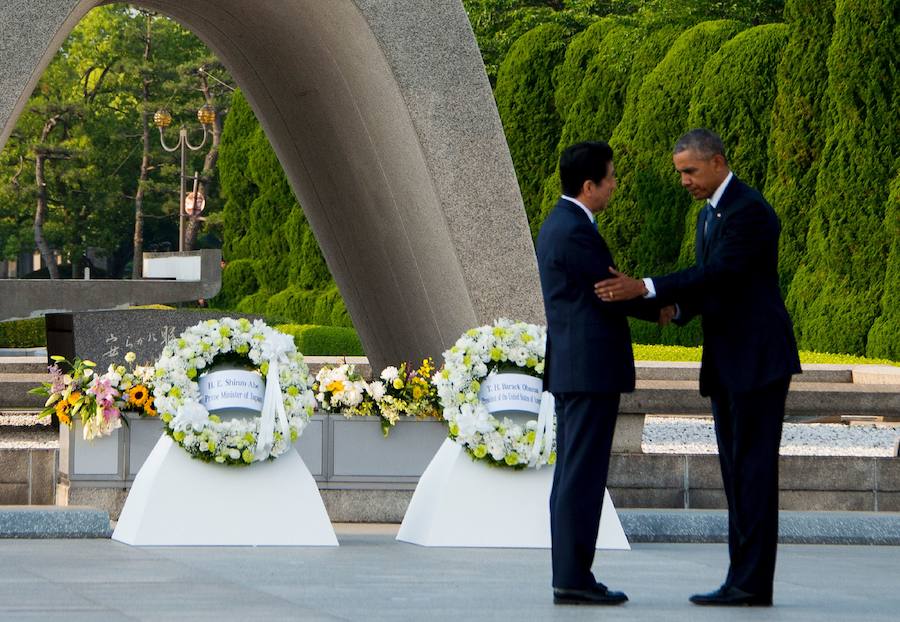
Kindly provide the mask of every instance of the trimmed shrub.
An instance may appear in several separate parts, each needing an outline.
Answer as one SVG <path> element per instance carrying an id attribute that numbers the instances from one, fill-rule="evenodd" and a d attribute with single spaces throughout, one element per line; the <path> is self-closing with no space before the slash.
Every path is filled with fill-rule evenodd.
<path id="1" fill-rule="evenodd" d="M 210 302 L 211 307 L 223 309 L 233 309 L 241 299 L 254 293 L 259 289 L 255 274 L 254 261 L 249 259 L 236 259 L 226 263 L 222 273 L 222 287 L 219 293 Z"/>
<path id="2" fill-rule="evenodd" d="M 260 290 L 253 294 L 246 296 L 240 300 L 236 306 L 235 310 L 242 313 L 258 315 L 265 315 L 268 301 L 272 294 L 265 290 Z"/>
<path id="3" fill-rule="evenodd" d="M 265 316 L 281 318 L 286 321 L 297 322 L 313 321 L 315 317 L 314 312 L 318 291 L 305 289 L 291 286 L 273 295 L 269 298 L 265 308 Z"/>
<path id="4" fill-rule="evenodd" d="M 0 322 L 0 347 L 15 348 L 26 348 L 46 346 L 46 340 L 45 321 L 43 317 L 33 318 Z"/>
<path id="5" fill-rule="evenodd" d="M 629 25 L 617 25 L 609 28 L 589 62 L 575 99 L 571 106 L 568 120 L 563 127 L 560 145 L 564 147 L 584 140 L 598 140 L 609 141 L 622 116 L 633 56 L 645 34 L 642 29 Z"/>
<path id="6" fill-rule="evenodd" d="M 353 325 L 351 321 L 344 302 L 335 286 L 319 292 L 316 302 L 313 316 L 317 323 L 333 326 L 352 327 Z"/>
<path id="7" fill-rule="evenodd" d="M 282 324 L 275 327 L 279 330 L 294 337 L 295 344 L 301 353 L 308 356 L 360 356 L 364 355 L 361 343 L 356 333 L 352 328 L 328 326 L 289 324 Z"/>
<path id="8" fill-rule="evenodd" d="M 787 26 L 783 24 L 767 24 L 742 31 L 726 43 L 706 63 L 700 80 L 693 91 L 688 125 L 692 127 L 705 127 L 716 132 L 723 140 L 732 170 L 749 185 L 759 189 L 764 188 L 767 165 L 767 145 L 770 132 L 771 112 L 776 92 L 776 71 L 787 37 Z"/>
<path id="9" fill-rule="evenodd" d="M 240 90 L 236 90 L 232 95 L 228 114 L 225 119 L 220 145 L 218 165 L 221 194 L 225 201 L 223 211 L 224 226 L 223 231 L 223 257 L 229 260 L 250 256 L 246 238 L 251 229 L 250 213 L 247 208 L 252 197 L 259 193 L 247 167 L 249 155 L 262 132 L 253 112 Z"/>
<path id="10" fill-rule="evenodd" d="M 800 346 L 805 349 L 854 354 L 865 354 L 867 338 L 881 309 L 885 282 L 885 260 L 892 241 L 884 225 L 889 185 L 894 176 L 900 144 L 900 122 L 896 62 L 900 56 L 896 4 L 895 0 L 837 0 L 834 31 L 828 54 L 827 133 L 817 178 L 815 204 L 811 212 L 806 255 L 791 284 L 788 297 Z"/>
<path id="11" fill-rule="evenodd" d="M 570 72 L 571 78 L 579 80 L 575 99 L 571 104 L 568 119 L 563 126 L 552 173 L 545 181 L 542 188 L 539 225 L 556 204 L 560 195 L 560 183 L 558 165 L 558 155 L 568 146 L 584 140 L 601 140 L 609 142 L 613 132 L 621 118 L 627 90 L 630 83 L 632 59 L 646 33 L 633 25 L 620 23 L 608 18 L 597 24 L 603 24 L 603 38 L 597 42 L 594 55 L 588 60 L 585 70 L 580 73 Z M 556 80 L 557 88 L 557 101 L 559 101 L 559 89 L 572 87 Z M 576 44 L 574 39 L 569 49 Z M 567 62 L 570 53 L 567 49 Z"/>
<path id="12" fill-rule="evenodd" d="M 881 314 L 875 322 L 868 335 L 866 355 L 870 357 L 880 357 L 900 361 L 900 289 L 898 285 L 900 281 L 900 160 L 893 167 L 898 171 L 891 185 L 886 209 L 884 226 L 891 242 L 884 282 L 884 293 L 881 303 Z"/>
<path id="13" fill-rule="evenodd" d="M 785 295 L 796 270 L 806 251 L 806 239 L 809 222 L 809 207 L 814 197 L 820 157 L 825 140 L 823 113 L 828 75 L 826 60 L 834 22 L 834 0 L 786 0 L 784 15 L 789 27 L 789 34 L 777 72 L 777 95 L 773 109 L 769 145 L 769 164 L 764 193 L 778 214 L 782 227 L 779 247 L 779 271 L 782 291 Z"/>
<path id="14" fill-rule="evenodd" d="M 349 317 L 307 220 L 288 183 L 279 162 L 243 96 L 237 90 L 232 99 L 233 114 L 229 115 L 221 142 L 230 148 L 221 173 L 223 194 L 226 198 L 225 212 L 226 254 L 228 261 L 223 277 L 223 290 L 212 303 L 219 308 L 236 308 L 240 311 L 293 321 L 322 324 L 351 325 Z"/>
<path id="15" fill-rule="evenodd" d="M 532 233 L 536 234 L 539 223 L 541 187 L 545 178 L 552 172 L 561 125 L 561 119 L 555 108 L 552 71 L 564 58 L 567 33 L 564 28 L 555 24 L 544 24 L 529 31 L 515 42 L 500 67 L 495 94 L 496 100 Z"/>
<path id="16" fill-rule="evenodd" d="M 568 118 L 570 108 L 577 98 L 581 84 L 587 71 L 588 66 L 598 49 L 607 32 L 617 24 L 616 20 L 611 18 L 604 18 L 596 22 L 572 38 L 565 51 L 564 60 L 553 69 L 552 79 L 554 90 L 554 100 L 557 112 L 564 123 Z"/>

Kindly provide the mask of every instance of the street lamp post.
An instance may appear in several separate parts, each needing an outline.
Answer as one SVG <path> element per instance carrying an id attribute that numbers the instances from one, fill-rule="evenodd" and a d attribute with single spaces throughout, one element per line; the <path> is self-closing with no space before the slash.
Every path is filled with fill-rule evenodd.
<path id="1" fill-rule="evenodd" d="M 168 152 L 173 152 L 180 149 L 180 181 L 179 204 L 179 243 L 178 248 L 179 252 L 184 250 L 185 197 L 186 169 L 186 149 L 196 151 L 202 148 L 205 144 L 208 134 L 207 126 L 212 125 L 215 121 L 215 109 L 207 103 L 198 110 L 197 116 L 202 126 L 203 138 L 200 144 L 194 146 L 189 142 L 187 129 L 183 124 L 179 130 L 179 139 L 177 144 L 171 147 L 166 144 L 164 137 L 164 131 L 172 122 L 172 116 L 166 109 L 160 109 L 154 115 L 154 122 L 159 129 L 161 146 Z"/>

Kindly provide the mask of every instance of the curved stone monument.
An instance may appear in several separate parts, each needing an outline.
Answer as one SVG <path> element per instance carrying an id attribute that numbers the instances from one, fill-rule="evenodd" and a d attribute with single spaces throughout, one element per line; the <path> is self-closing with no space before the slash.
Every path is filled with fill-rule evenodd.
<path id="1" fill-rule="evenodd" d="M 197 34 L 226 65 L 252 105 L 275 150 L 312 227 L 373 366 L 440 354 L 466 329 L 503 316 L 531 322 L 544 321 L 533 247 L 509 152 L 473 33 L 460 0 L 259 0 L 138 0 L 132 4 L 169 15 Z M 6 0 L 0 4 L 0 143 L 2 147 L 40 75 L 72 28 L 102 0 Z"/>

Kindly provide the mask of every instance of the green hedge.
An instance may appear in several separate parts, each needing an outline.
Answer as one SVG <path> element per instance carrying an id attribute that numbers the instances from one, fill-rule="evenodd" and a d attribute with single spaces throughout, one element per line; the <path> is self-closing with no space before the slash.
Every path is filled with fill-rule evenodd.
<path id="1" fill-rule="evenodd" d="M 898 38 L 898 14 L 896 0 L 837 0 L 834 31 L 828 57 L 829 80 L 826 92 L 829 108 L 826 139 L 817 179 L 815 202 L 810 218 L 806 257 L 794 277 L 787 297 L 800 347 L 811 350 L 861 354 L 867 352 L 867 339 L 881 310 L 885 283 L 885 261 L 892 242 L 884 223 L 889 185 L 896 173 L 897 155 L 900 151 L 900 121 L 897 78 Z"/>
<path id="2" fill-rule="evenodd" d="M 514 43 L 500 67 L 495 94 L 498 109 L 517 176 L 526 212 L 534 236 L 540 224 L 541 187 L 544 181 L 554 168 L 561 124 L 561 119 L 555 107 L 552 79 L 553 70 L 564 58 L 567 33 L 563 27 L 555 24 L 544 24 L 528 32 Z"/>
<path id="3" fill-rule="evenodd" d="M 788 34 L 788 27 L 784 24 L 767 24 L 742 31 L 727 42 L 707 62 L 692 95 L 688 126 L 693 127 L 705 127 L 714 131 L 722 138 L 732 168 L 738 176 L 754 188 L 763 189 L 768 165 L 767 147 L 771 123 L 771 112 L 776 93 L 776 71 Z"/>
<path id="4" fill-rule="evenodd" d="M 260 138 L 261 129 L 249 104 L 239 90 L 233 94 L 223 128 L 220 145 L 218 164 L 221 194 L 225 201 L 223 212 L 224 227 L 223 232 L 223 256 L 229 261 L 250 256 L 247 237 L 252 228 L 250 212 L 247 208 L 248 198 L 255 196 L 258 190 L 250 175 L 247 165 L 250 153 Z"/>
<path id="5" fill-rule="evenodd" d="M 591 40 L 593 55 L 587 59 L 585 67 L 580 71 L 570 68 L 560 71 L 572 58 L 580 58 L 584 53 L 585 44 L 576 37 L 566 50 L 566 63 L 558 67 L 554 77 L 556 88 L 556 102 L 569 97 L 560 93 L 575 92 L 574 100 L 569 104 L 570 114 L 563 126 L 553 164 L 553 173 L 543 182 L 538 219 L 541 223 L 559 199 L 561 186 L 558 167 L 558 155 L 568 146 L 586 140 L 602 140 L 608 142 L 621 117 L 630 76 L 630 69 L 634 51 L 640 44 L 644 31 L 634 26 L 607 19 L 597 23 L 582 35 L 592 32 Z M 574 46 L 578 54 L 570 53 Z M 571 79 L 575 84 L 565 82 Z"/>
<path id="6" fill-rule="evenodd" d="M 608 31 L 617 24 L 616 19 L 606 18 L 597 21 L 583 31 L 574 36 L 566 47 L 563 61 L 553 69 L 552 79 L 556 110 L 562 121 L 567 121 L 569 114 L 569 109 L 575 101 L 589 64 L 596 53 L 603 39 Z"/>
<path id="7" fill-rule="evenodd" d="M 892 241 L 887 263 L 883 297 L 881 303 L 881 315 L 875 322 L 868 336 L 866 356 L 887 358 L 900 361 L 900 286 L 900 215 L 900 160 L 894 166 L 898 172 L 890 187 L 888 202 L 885 212 L 885 229 Z"/>
<path id="8" fill-rule="evenodd" d="M 342 327 L 309 325 L 291 324 L 276 325 L 278 330 L 293 336 L 296 346 L 302 354 L 310 356 L 360 356 L 364 355 L 361 343 L 356 333 L 352 328 Z"/>
<path id="9" fill-rule="evenodd" d="M 834 24 L 834 0 L 787 0 L 783 12 L 790 32 L 777 71 L 777 95 L 772 112 L 772 122 L 768 148 L 769 165 L 764 194 L 778 214 L 782 226 L 779 253 L 779 269 L 782 292 L 786 295 L 788 287 L 805 253 L 810 207 L 814 196 L 820 156 L 824 143 L 823 119 L 828 72 L 825 61 Z"/>
<path id="10" fill-rule="evenodd" d="M 228 147 L 221 160 L 222 193 L 226 200 L 224 212 L 226 244 L 223 248 L 227 262 L 223 277 L 222 292 L 212 301 L 216 307 L 254 313 L 296 322 L 343 326 L 352 324 L 308 222 L 290 187 L 273 150 L 242 93 L 237 91 L 232 95 L 231 108 L 223 131 L 222 144 Z"/>
<path id="11" fill-rule="evenodd" d="M 630 146 L 638 129 L 638 120 L 642 118 L 639 95 L 645 78 L 663 59 L 672 45 L 683 32 L 683 28 L 675 24 L 652 30 L 645 37 L 636 51 L 633 58 L 622 116 L 612 135 L 610 143 L 613 149 L 617 174 L 620 182 L 628 183 L 628 179 L 633 178 L 636 155 Z M 636 233 L 636 228 L 623 207 L 627 202 L 623 200 L 616 201 L 617 190 L 610 208 L 597 216 L 598 225 L 621 267 L 628 269 L 630 264 L 624 252 Z"/>
<path id="12" fill-rule="evenodd" d="M 210 302 L 210 307 L 224 309 L 233 309 L 245 297 L 258 291 L 259 285 L 255 275 L 254 261 L 249 259 L 237 259 L 226 263 L 222 273 L 222 286 L 220 291 Z"/>
<path id="13" fill-rule="evenodd" d="M 266 315 L 266 310 L 269 299 L 272 297 L 272 293 L 265 290 L 260 290 L 241 299 L 236 306 L 235 310 L 241 313 L 260 315 Z"/>
<path id="14" fill-rule="evenodd" d="M 0 347 L 17 348 L 46 347 L 45 319 L 41 318 L 33 318 L 0 322 Z"/>

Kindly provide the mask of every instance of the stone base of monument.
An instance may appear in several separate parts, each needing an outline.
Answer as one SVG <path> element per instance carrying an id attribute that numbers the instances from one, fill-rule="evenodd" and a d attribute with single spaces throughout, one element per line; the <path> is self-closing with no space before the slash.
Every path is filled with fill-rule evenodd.
<path id="1" fill-rule="evenodd" d="M 447 438 L 420 478 L 396 539 L 425 546 L 475 547 L 550 548 L 549 498 L 554 467 L 546 466 L 538 470 L 511 471 L 474 462 L 457 443 Z M 596 548 L 627 550 L 631 549 L 607 491 L 605 495 Z"/>
<path id="2" fill-rule="evenodd" d="M 193 459 L 167 436 L 162 436 L 136 477 L 111 538 L 130 545 L 185 545 L 338 546 L 337 540 L 314 479 L 294 448 L 273 461 L 256 463 L 244 468 L 210 464 Z"/>

